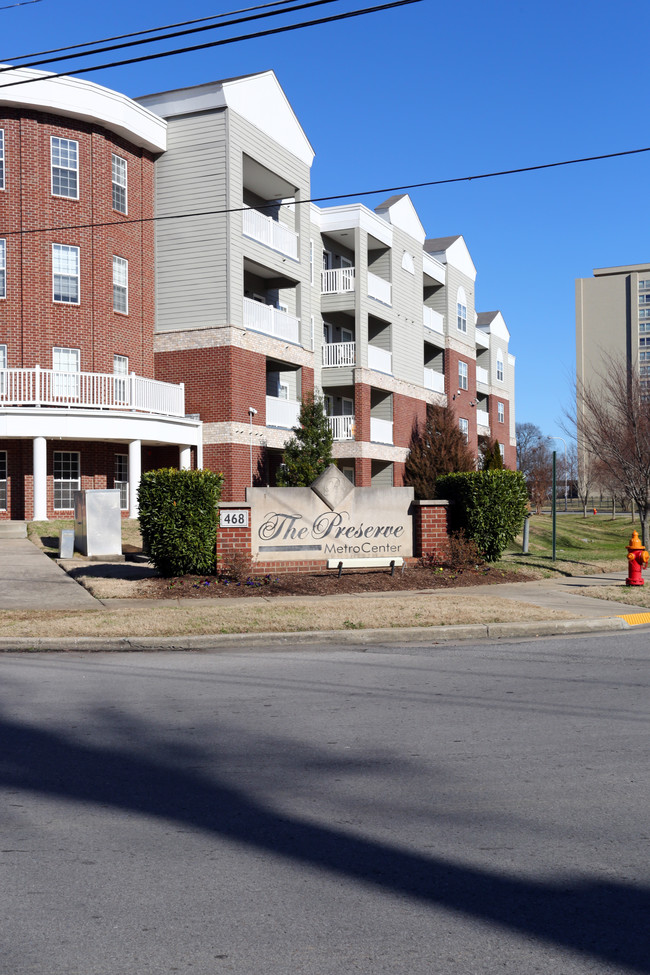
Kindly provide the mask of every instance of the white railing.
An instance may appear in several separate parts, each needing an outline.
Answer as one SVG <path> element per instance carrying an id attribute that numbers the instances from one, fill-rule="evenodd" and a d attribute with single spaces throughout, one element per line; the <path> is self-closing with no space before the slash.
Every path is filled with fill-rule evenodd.
<path id="1" fill-rule="evenodd" d="M 300 406 L 299 402 L 266 396 L 266 425 L 270 426 L 290 429 L 298 425 Z"/>
<path id="2" fill-rule="evenodd" d="M 328 416 L 328 421 L 335 441 L 348 440 L 353 440 L 355 435 L 354 428 L 354 415 L 338 415 L 336 416 Z"/>
<path id="3" fill-rule="evenodd" d="M 344 343 L 327 343 L 322 346 L 322 367 L 355 366 L 355 358 L 356 342 L 346 342 Z"/>
<path id="4" fill-rule="evenodd" d="M 352 266 L 343 268 L 324 270 L 321 273 L 321 294 L 337 294 L 351 292 L 355 291 L 355 270 Z"/>
<path id="5" fill-rule="evenodd" d="M 380 348 L 368 344 L 368 368 L 388 374 L 392 374 L 392 353 Z"/>
<path id="6" fill-rule="evenodd" d="M 391 295 L 392 291 L 390 283 L 368 271 L 368 296 L 374 298 L 389 306 L 391 303 Z"/>
<path id="7" fill-rule="evenodd" d="M 120 375 L 77 372 L 69 373 L 39 368 L 30 369 L 14 369 L 0 370 L 0 406 L 72 407 L 80 409 L 129 410 L 175 416 L 185 416 L 184 395 L 184 384 L 176 385 L 138 376 L 133 373 Z"/>
<path id="8" fill-rule="evenodd" d="M 444 375 L 430 368 L 424 367 L 424 385 L 427 389 L 444 394 L 445 390 L 445 386 Z"/>
<path id="9" fill-rule="evenodd" d="M 373 417 L 371 417 L 370 424 L 370 438 L 372 442 L 391 444 L 393 443 L 393 422 Z"/>
<path id="10" fill-rule="evenodd" d="M 246 297 L 243 300 L 243 324 L 247 327 L 283 340 L 298 344 L 300 340 L 300 320 L 284 311 Z"/>
<path id="11" fill-rule="evenodd" d="M 477 421 L 477 425 L 487 427 L 489 427 L 489 413 L 483 410 L 477 409 L 476 412 Z"/>
<path id="12" fill-rule="evenodd" d="M 289 257 L 298 260 L 298 234 L 266 215 L 254 209 L 243 210 L 243 234 Z"/>
<path id="13" fill-rule="evenodd" d="M 442 314 L 427 306 L 423 306 L 423 322 L 425 327 L 438 334 L 443 335 L 444 333 L 444 319 Z"/>
<path id="14" fill-rule="evenodd" d="M 476 366 L 476 381 L 487 385 L 489 381 L 488 370 L 482 367 Z"/>

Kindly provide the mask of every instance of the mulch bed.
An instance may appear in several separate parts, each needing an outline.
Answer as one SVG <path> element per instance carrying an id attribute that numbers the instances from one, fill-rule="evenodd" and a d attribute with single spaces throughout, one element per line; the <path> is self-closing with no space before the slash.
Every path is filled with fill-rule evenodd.
<path id="1" fill-rule="evenodd" d="M 374 592 L 391 592 L 433 589 L 443 589 L 526 581 L 528 577 L 520 572 L 506 571 L 492 565 L 460 570 L 436 569 L 413 566 L 402 572 L 397 569 L 392 577 L 389 570 L 347 570 L 338 578 L 336 572 L 287 574 L 275 576 L 253 577 L 239 581 L 226 581 L 214 576 L 186 576 L 172 579 L 156 578 L 147 580 L 139 595 L 151 598 L 183 598 L 258 597 L 347 594 Z"/>

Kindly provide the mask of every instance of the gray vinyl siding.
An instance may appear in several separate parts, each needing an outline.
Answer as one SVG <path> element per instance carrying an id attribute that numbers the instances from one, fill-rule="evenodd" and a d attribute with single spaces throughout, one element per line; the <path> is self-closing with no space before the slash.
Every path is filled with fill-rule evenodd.
<path id="1" fill-rule="evenodd" d="M 473 280 L 454 267 L 447 265 L 447 281 L 445 290 L 447 294 L 447 333 L 450 338 L 467 344 L 472 351 L 471 356 L 474 357 L 475 342 L 475 288 Z M 460 285 L 464 288 L 467 301 L 467 332 L 463 333 L 457 327 L 457 295 Z"/>
<path id="2" fill-rule="evenodd" d="M 393 417 L 393 407 L 392 394 L 376 389 L 371 389 L 371 417 L 388 421 L 392 421 Z"/>
<path id="3" fill-rule="evenodd" d="M 227 220 L 224 214 L 168 220 L 157 220 L 155 230 L 156 252 L 156 331 L 222 324 L 226 319 Z M 156 216 L 226 209 L 226 148 L 224 111 L 168 119 L 168 151 L 156 162 Z"/>
<path id="4" fill-rule="evenodd" d="M 369 344 L 386 351 L 391 351 L 391 325 L 374 318 L 369 317 L 368 322 L 368 336 Z"/>
<path id="5" fill-rule="evenodd" d="M 371 487 L 393 487 L 393 466 L 392 462 L 385 462 L 374 460 L 371 463 Z"/>
<path id="6" fill-rule="evenodd" d="M 422 246 L 399 228 L 393 228 L 392 279 L 392 305 L 393 311 L 392 324 L 393 374 L 398 379 L 421 386 L 423 382 L 423 351 L 424 339 L 423 316 L 423 279 Z M 414 274 L 401 267 L 405 251 L 412 257 L 414 265 Z"/>

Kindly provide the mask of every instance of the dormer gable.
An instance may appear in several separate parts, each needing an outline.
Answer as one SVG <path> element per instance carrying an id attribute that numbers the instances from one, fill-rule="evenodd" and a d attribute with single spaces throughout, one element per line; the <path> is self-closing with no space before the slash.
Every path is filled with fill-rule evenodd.
<path id="1" fill-rule="evenodd" d="M 404 231 L 421 245 L 423 245 L 426 237 L 425 232 L 418 215 L 409 196 L 404 194 L 390 197 L 374 209 L 376 213 L 393 226 Z"/>

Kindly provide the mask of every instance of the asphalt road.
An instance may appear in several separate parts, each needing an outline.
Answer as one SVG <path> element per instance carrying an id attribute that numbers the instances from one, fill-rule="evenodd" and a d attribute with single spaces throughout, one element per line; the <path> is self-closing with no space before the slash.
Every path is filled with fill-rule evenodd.
<path id="1" fill-rule="evenodd" d="M 650 972 L 648 632 L 475 646 L 286 650 L 263 653 L 4 654 L 0 658 L 0 848 L 0 972 L 4 975 L 144 975 L 238 973 L 242 975 L 390 975 Z"/>

